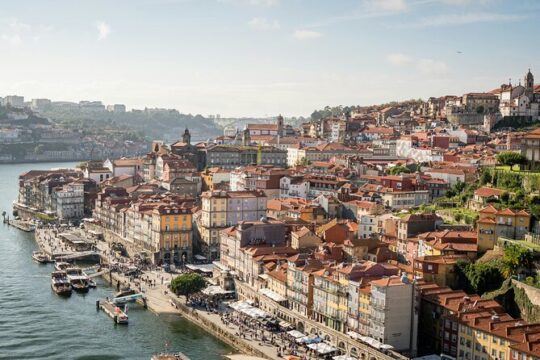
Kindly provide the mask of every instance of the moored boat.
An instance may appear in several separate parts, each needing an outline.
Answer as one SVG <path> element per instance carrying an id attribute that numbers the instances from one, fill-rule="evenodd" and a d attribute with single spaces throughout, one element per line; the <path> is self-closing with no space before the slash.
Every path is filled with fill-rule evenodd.
<path id="1" fill-rule="evenodd" d="M 50 262 L 51 260 L 51 258 L 46 254 L 42 252 L 35 251 L 32 255 L 32 259 L 37 262 L 41 264 L 45 264 Z"/>
<path id="2" fill-rule="evenodd" d="M 72 292 L 72 287 L 67 277 L 66 272 L 62 271 L 56 271 L 51 274 L 51 287 L 54 292 L 58 295 L 65 296 L 70 296 Z"/>
<path id="3" fill-rule="evenodd" d="M 67 276 L 72 287 L 74 291 L 81 292 L 88 292 L 89 288 L 89 285 L 87 277 L 80 268 L 71 267 L 66 269 Z"/>
<path id="4" fill-rule="evenodd" d="M 66 262 L 56 261 L 54 266 L 56 271 L 64 271 L 68 268 L 72 266 L 70 263 Z"/>

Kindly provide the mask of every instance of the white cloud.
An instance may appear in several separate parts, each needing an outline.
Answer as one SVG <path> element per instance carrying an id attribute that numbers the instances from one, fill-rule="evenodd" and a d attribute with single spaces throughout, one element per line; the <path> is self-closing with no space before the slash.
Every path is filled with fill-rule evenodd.
<path id="1" fill-rule="evenodd" d="M 430 59 L 420 59 L 417 63 L 418 69 L 422 72 L 429 75 L 443 75 L 447 74 L 448 70 L 447 64 L 443 62 Z"/>
<path id="2" fill-rule="evenodd" d="M 293 33 L 293 37 L 299 40 L 308 40 L 320 38 L 322 35 L 322 33 L 316 31 L 308 30 L 297 30 Z"/>
<path id="3" fill-rule="evenodd" d="M 111 30 L 110 26 L 106 23 L 101 21 L 96 24 L 96 26 L 98 33 L 98 40 L 103 40 L 107 38 L 110 34 Z"/>
<path id="4" fill-rule="evenodd" d="M 279 29 L 280 25 L 279 21 L 275 20 L 270 20 L 266 18 L 259 17 L 255 17 L 248 22 L 249 27 L 259 30 L 272 30 Z"/>
<path id="5" fill-rule="evenodd" d="M 465 14 L 446 14 L 423 19 L 416 23 L 411 25 L 413 27 L 432 27 L 452 25 L 460 25 L 477 23 L 496 22 L 508 22 L 522 20 L 526 18 L 526 16 L 520 15 L 489 13 L 467 13 Z"/>
<path id="6" fill-rule="evenodd" d="M 398 12 L 406 10 L 408 8 L 406 0 L 371 0 L 369 3 L 370 7 L 375 10 L 393 12 Z"/>
<path id="7" fill-rule="evenodd" d="M 448 67 L 445 62 L 439 61 L 432 59 L 427 58 L 417 59 L 414 58 L 405 54 L 398 53 L 394 53 L 387 56 L 386 61 L 394 66 L 399 67 L 407 67 L 413 69 L 415 68 L 419 71 L 425 74 L 432 75 L 444 75 L 448 73 Z"/>
<path id="8" fill-rule="evenodd" d="M 4 25 L 0 24 L 0 39 L 5 42 L 12 46 L 19 46 L 23 42 L 23 38 L 27 37 L 32 37 L 32 28 L 31 26 L 16 19 L 12 19 L 8 21 L 3 21 Z"/>
<path id="9" fill-rule="evenodd" d="M 259 6 L 270 7 L 275 6 L 279 4 L 279 0 L 218 0 L 218 2 L 224 3 L 228 3 L 238 5 L 244 5 Z"/>
<path id="10" fill-rule="evenodd" d="M 397 66 L 401 66 L 409 64 L 412 62 L 412 58 L 404 54 L 396 53 L 394 53 L 387 56 L 387 61 L 391 64 Z"/>

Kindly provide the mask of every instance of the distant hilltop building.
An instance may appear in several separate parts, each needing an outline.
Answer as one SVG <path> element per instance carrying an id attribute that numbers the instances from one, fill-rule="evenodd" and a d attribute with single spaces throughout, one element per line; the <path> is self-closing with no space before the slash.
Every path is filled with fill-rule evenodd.
<path id="1" fill-rule="evenodd" d="M 276 118 L 276 123 L 272 124 L 247 124 L 247 130 L 249 131 L 249 135 L 256 135 L 254 136 L 264 135 L 283 136 L 284 124 L 284 118 L 280 115 Z"/>
<path id="2" fill-rule="evenodd" d="M 79 107 L 81 111 L 86 112 L 101 112 L 105 111 L 105 107 L 102 103 L 101 101 L 80 101 L 79 103 Z"/>
<path id="3" fill-rule="evenodd" d="M 498 97 L 500 103 L 499 110 L 502 116 L 531 116 L 533 121 L 540 119 L 540 84 L 534 85 L 534 77 L 529 68 L 529 70 L 525 76 L 524 75 L 523 86 L 521 81 L 516 85 L 512 85 L 511 81 L 507 84 L 503 84 L 498 88 L 491 91 L 491 93 Z"/>
<path id="4" fill-rule="evenodd" d="M 115 104 L 113 105 L 107 105 L 107 110 L 108 112 L 119 113 L 125 113 L 126 111 L 126 106 L 122 104 Z"/>
<path id="5" fill-rule="evenodd" d="M 51 106 L 51 100 L 49 99 L 42 98 L 40 99 L 32 99 L 31 102 L 30 106 L 33 111 L 38 111 L 50 108 Z"/>
<path id="6" fill-rule="evenodd" d="M 2 105 L 7 106 L 9 106 L 15 108 L 24 108 L 25 104 L 24 103 L 24 96 L 11 95 L 7 96 L 3 99 Z"/>

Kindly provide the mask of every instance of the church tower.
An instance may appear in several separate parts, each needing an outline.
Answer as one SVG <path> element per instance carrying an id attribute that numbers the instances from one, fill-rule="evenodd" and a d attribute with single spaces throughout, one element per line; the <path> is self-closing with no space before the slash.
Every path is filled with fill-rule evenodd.
<path id="1" fill-rule="evenodd" d="M 281 114 L 277 117 L 277 131 L 279 136 L 283 136 L 284 122 L 284 120 Z"/>
<path id="2" fill-rule="evenodd" d="M 250 132 L 248 128 L 247 127 L 243 130 L 242 135 L 242 145 L 245 146 L 249 146 L 251 142 Z"/>
<path id="3" fill-rule="evenodd" d="M 182 136 L 182 141 L 187 144 L 189 145 L 191 141 L 191 136 L 189 131 L 188 128 L 186 128 L 184 134 Z"/>
<path id="4" fill-rule="evenodd" d="M 534 94 L 534 77 L 529 68 L 527 75 L 526 73 L 524 80 L 525 92 L 525 93 L 529 98 L 531 101 Z"/>

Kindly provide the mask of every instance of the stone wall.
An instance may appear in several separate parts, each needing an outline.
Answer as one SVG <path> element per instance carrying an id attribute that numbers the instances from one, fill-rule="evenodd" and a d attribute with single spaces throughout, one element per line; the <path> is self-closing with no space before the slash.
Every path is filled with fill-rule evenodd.
<path id="1" fill-rule="evenodd" d="M 512 279 L 512 285 L 514 289 L 514 300 L 516 304 L 519 308 L 521 315 L 526 321 L 531 322 L 540 322 L 540 289 L 533 286 L 528 285 L 520 281 Z"/>

